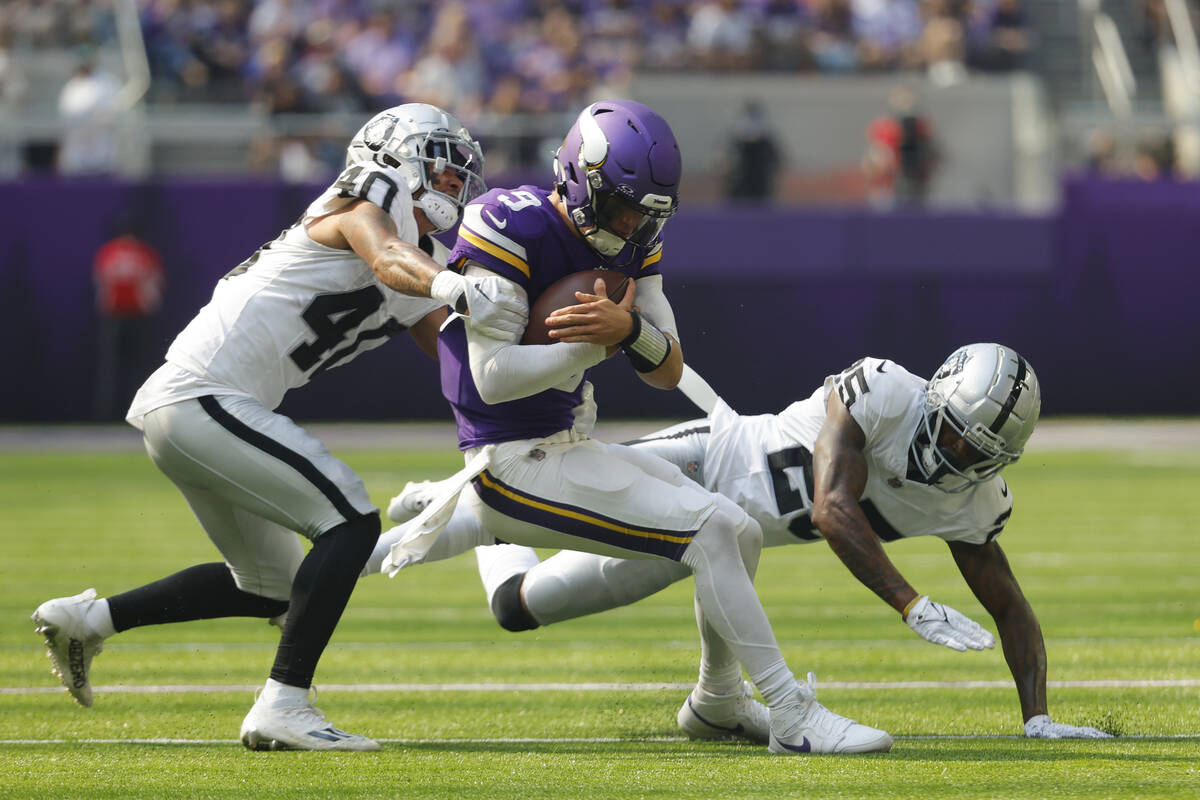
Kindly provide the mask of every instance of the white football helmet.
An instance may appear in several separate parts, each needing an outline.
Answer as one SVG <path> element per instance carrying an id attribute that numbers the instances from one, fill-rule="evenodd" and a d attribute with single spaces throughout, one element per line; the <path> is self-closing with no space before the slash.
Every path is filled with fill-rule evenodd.
<path id="1" fill-rule="evenodd" d="M 910 448 L 910 461 L 926 482 L 951 493 L 961 492 L 996 475 L 1003 467 L 1017 461 L 1038 420 L 1041 404 L 1040 386 L 1037 377 L 1025 359 L 1009 348 L 992 343 L 961 346 L 942 365 L 926 385 L 924 414 Z M 943 425 L 947 425 L 983 456 L 970 465 L 961 465 L 938 443 Z"/>
<path id="2" fill-rule="evenodd" d="M 483 157 L 480 146 L 456 117 L 430 104 L 410 103 L 390 108 L 374 116 L 352 139 L 347 150 L 346 165 L 367 161 L 373 161 L 398 169 L 404 176 L 415 203 L 440 232 L 450 229 L 459 221 L 464 206 L 487 190 L 482 177 Z M 432 188 L 431 179 L 449 167 L 455 167 L 463 185 L 456 197 Z"/>

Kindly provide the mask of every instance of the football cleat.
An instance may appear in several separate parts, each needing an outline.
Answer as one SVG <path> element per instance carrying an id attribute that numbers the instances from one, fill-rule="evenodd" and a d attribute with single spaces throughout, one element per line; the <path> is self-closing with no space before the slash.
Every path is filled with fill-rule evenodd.
<path id="1" fill-rule="evenodd" d="M 93 703 L 93 694 L 90 682 L 90 668 L 93 658 L 103 650 L 103 636 L 95 632 L 87 622 L 87 612 L 96 599 L 95 589 L 89 589 L 75 596 L 52 599 L 40 605 L 31 617 L 36 626 L 36 632 L 44 637 L 47 654 L 53 665 L 52 671 L 79 705 L 89 708 Z"/>
<path id="2" fill-rule="evenodd" d="M 373 751 L 380 750 L 380 745 L 372 739 L 340 730 L 327 721 L 323 712 L 308 701 L 298 704 L 268 703 L 259 698 L 243 721 L 240 734 L 241 741 L 248 749 L 261 751 L 290 750 Z M 314 701 L 316 695 L 314 690 L 311 695 Z"/>
<path id="3" fill-rule="evenodd" d="M 404 523 L 418 516 L 437 496 L 440 482 L 424 480 L 416 482 L 408 482 L 399 494 L 391 499 L 387 511 L 388 518 L 398 524 Z"/>
<path id="4" fill-rule="evenodd" d="M 677 714 L 678 727 L 691 739 L 721 740 L 743 739 L 762 744 L 768 742 L 770 730 L 770 713 L 766 706 L 754 699 L 751 684 L 743 682 L 743 694 L 730 698 L 710 698 L 706 700 L 699 699 L 694 689 Z"/>
<path id="5" fill-rule="evenodd" d="M 872 728 L 836 714 L 816 701 L 816 675 L 808 673 L 808 685 L 799 684 L 795 695 L 771 713 L 769 751 L 778 754 L 860 753 L 889 751 L 893 743 L 892 737 L 884 731 Z"/>

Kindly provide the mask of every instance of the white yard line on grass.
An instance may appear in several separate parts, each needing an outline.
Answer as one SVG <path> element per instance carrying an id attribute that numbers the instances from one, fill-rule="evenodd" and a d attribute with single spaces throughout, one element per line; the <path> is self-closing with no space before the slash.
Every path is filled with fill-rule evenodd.
<path id="1" fill-rule="evenodd" d="M 503 737 L 481 738 L 394 738 L 378 737 L 374 740 L 383 744 L 416 745 L 478 745 L 501 744 L 611 744 L 634 743 L 687 743 L 690 739 L 680 737 Z M 11 745 L 83 744 L 104 745 L 236 745 L 241 743 L 235 739 L 113 738 L 82 738 L 78 739 L 51 738 L 47 739 L 0 739 L 0 746 Z M 893 736 L 898 741 L 933 741 L 1015 740 L 1027 738 L 1019 735 L 985 734 L 918 734 Z M 1156 735 L 1126 735 L 1115 737 L 1112 741 L 1143 740 L 1181 740 L 1200 739 L 1199 733 Z"/>
<path id="2" fill-rule="evenodd" d="M 529 691 L 533 692 L 572 691 L 597 692 L 602 691 L 635 692 L 691 689 L 694 683 L 656 682 L 631 683 L 609 682 L 552 682 L 530 683 L 507 682 L 469 683 L 397 683 L 319 684 L 322 692 L 488 692 Z M 848 689 L 874 691 L 941 689 L 1004 689 L 1012 687 L 1012 681 L 997 680 L 993 681 L 821 681 L 821 689 Z M 149 694 L 239 692 L 253 692 L 259 685 L 128 685 L 94 686 L 94 692 L 101 694 Z M 1101 680 L 1047 681 L 1050 688 L 1187 688 L 1200 687 L 1200 679 L 1154 679 L 1136 680 L 1102 679 Z M 59 693 L 65 691 L 62 687 L 42 686 L 38 687 L 0 687 L 0 695 L 30 695 Z"/>

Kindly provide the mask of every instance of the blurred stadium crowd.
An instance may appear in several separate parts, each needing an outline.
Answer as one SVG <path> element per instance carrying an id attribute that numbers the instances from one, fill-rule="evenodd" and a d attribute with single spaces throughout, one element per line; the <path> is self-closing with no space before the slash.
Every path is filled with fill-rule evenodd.
<path id="1" fill-rule="evenodd" d="M 1020 67 L 1031 43 L 1020 0 L 542 0 L 478 0 L 390 3 L 376 0 L 138 0 L 142 25 L 154 79 L 151 102 L 252 102 L 273 113 L 364 111 L 416 99 L 452 108 L 467 121 L 483 110 L 502 113 L 576 110 L 593 93 L 620 93 L 635 71 L 769 71 L 838 73 L 926 68 L 949 75 L 967 69 L 1008 70 Z M 110 1 L 102 0 L 6 0 L 0 22 L 0 47 L 102 45 L 116 37 Z"/>
<path id="2" fill-rule="evenodd" d="M 631 96 L 637 75 L 876 76 L 935 87 L 957 86 L 969 75 L 1045 71 L 1047 63 L 1078 72 L 1080 66 L 1046 27 L 1048 0 L 707 0 L 171 0 L 123 0 L 139 21 L 151 78 L 145 101 L 163 111 L 223 107 L 225 113 L 263 120 L 268 131 L 247 144 L 246 169 L 295 181 L 319 180 L 340 164 L 345 139 L 364 116 L 397 103 L 423 100 L 452 110 L 486 141 L 492 168 L 529 167 L 567 117 L 598 96 Z M 0 0 L 0 103 L 7 113 L 24 114 L 38 106 L 38 87 L 22 81 L 21 57 L 32 52 L 59 52 L 70 64 L 39 106 L 61 119 L 61 142 L 54 146 L 45 132 L 28 134 L 24 169 L 75 173 L 112 171 L 119 140 L 109 102 L 120 90 L 111 56 L 121 49 L 113 0 Z M 1155 178 L 1177 174 L 1174 135 L 1164 127 L 1109 126 L 1098 116 L 1095 130 L 1078 137 L 1065 161 L 1094 174 Z M 927 183 L 934 170 L 939 119 L 904 127 L 906 116 L 880 106 L 882 117 L 867 128 L 862 170 L 868 199 L 878 185 L 889 195 L 902 152 L 915 151 Z M 770 196 L 770 185 L 746 189 L 734 161 L 788 166 L 789 154 L 772 137 L 766 113 L 745 113 L 731 136 L 727 197 Z M 1172 43 L 1163 0 L 1127 0 L 1122 37 L 1152 65 L 1158 48 Z M 1065 2 L 1051 15 L 1077 27 L 1075 3 Z M 904 140 L 897 134 L 910 129 L 927 133 Z M 1081 36 L 1079 56 L 1090 53 L 1087 36 Z M 1059 93 L 1050 102 L 1060 107 L 1072 95 Z M 1190 13 L 1200 16 L 1195 0 L 1188 0 Z"/>

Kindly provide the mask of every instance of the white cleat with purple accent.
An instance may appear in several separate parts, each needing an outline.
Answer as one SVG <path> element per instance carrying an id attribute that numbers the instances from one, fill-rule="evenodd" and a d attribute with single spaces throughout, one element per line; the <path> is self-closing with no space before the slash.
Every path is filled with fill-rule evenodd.
<path id="1" fill-rule="evenodd" d="M 734 697 L 701 699 L 695 689 L 689 696 L 677 714 L 677 723 L 681 730 L 691 739 L 722 740 L 743 739 L 762 744 L 768 742 L 770 727 L 770 713 L 766 706 L 754 699 L 752 686 L 743 682 L 743 693 Z"/>
<path id="2" fill-rule="evenodd" d="M 320 750 L 343 751 L 380 751 L 380 745 L 372 739 L 340 730 L 327 721 L 323 712 L 308 701 L 297 704 L 268 703 L 259 698 L 245 718 L 240 731 L 241 742 L 250 750 Z"/>
<path id="3" fill-rule="evenodd" d="M 769 752 L 780 754 L 810 754 L 887 752 L 891 747 L 894 739 L 886 732 L 866 726 L 832 712 L 816 701 L 816 675 L 808 673 L 808 684 L 798 684 L 798 691 L 793 697 L 771 713 Z"/>

